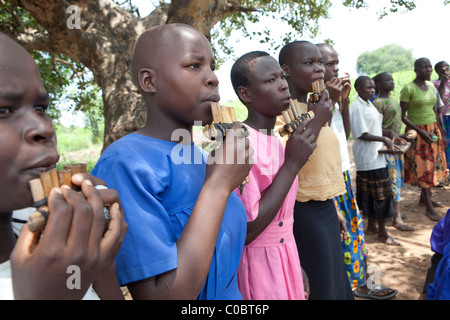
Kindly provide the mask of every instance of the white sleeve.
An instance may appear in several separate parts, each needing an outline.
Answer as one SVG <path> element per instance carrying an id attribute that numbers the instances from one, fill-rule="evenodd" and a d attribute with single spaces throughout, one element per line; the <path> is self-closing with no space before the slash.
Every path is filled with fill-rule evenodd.
<path id="1" fill-rule="evenodd" d="M 369 132 L 364 116 L 364 109 L 363 111 L 364 106 L 362 106 L 356 102 L 350 107 L 350 113 L 351 127 L 353 139 L 358 139 L 363 134 L 367 132 Z"/>

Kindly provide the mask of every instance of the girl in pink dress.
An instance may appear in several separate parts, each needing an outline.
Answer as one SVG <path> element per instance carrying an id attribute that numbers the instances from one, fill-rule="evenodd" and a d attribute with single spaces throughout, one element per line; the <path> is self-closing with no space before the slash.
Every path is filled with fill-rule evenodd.
<path id="1" fill-rule="evenodd" d="M 246 243 L 238 272 L 239 288 L 244 299 L 253 300 L 306 300 L 310 287 L 303 281 L 308 279 L 303 275 L 293 231 L 294 207 L 297 190 L 297 174 L 315 148 L 315 138 L 310 129 L 305 129 L 306 121 L 290 136 L 285 148 L 274 134 L 274 129 L 277 116 L 289 107 L 290 95 L 284 72 L 275 59 L 265 52 L 255 51 L 244 55 L 236 61 L 231 70 L 231 78 L 234 89 L 239 98 L 248 109 L 248 117 L 245 123 L 249 130 L 249 139 L 254 152 L 254 163 L 249 175 L 249 183 L 245 185 L 242 194 L 236 188 L 236 192 L 240 197 L 247 212 L 247 232 Z"/>

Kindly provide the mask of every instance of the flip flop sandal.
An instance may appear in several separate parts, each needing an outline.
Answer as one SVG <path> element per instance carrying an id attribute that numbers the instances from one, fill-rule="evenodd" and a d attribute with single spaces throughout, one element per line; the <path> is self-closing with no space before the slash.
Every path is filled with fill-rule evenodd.
<path id="1" fill-rule="evenodd" d="M 358 291 L 357 287 L 354 291 L 354 295 L 361 298 L 371 299 L 380 300 L 386 300 L 394 297 L 398 292 L 398 290 L 394 290 L 391 294 L 380 296 L 381 295 L 376 295 L 377 293 L 383 290 L 389 289 L 389 288 L 382 286 L 377 286 L 376 288 L 372 289 L 367 293 L 363 293 L 359 291 Z"/>

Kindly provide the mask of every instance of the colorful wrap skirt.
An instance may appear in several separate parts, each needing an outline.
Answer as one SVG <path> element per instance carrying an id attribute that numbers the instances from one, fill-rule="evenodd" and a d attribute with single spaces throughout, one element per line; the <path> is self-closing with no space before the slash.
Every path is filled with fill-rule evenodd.
<path id="1" fill-rule="evenodd" d="M 395 214 L 395 207 L 391 184 L 387 167 L 378 169 L 366 171 L 357 171 L 356 180 L 356 197 L 358 206 L 364 216 L 373 217 L 376 219 L 383 219 L 389 217 L 393 217 Z"/>
<path id="2" fill-rule="evenodd" d="M 411 146 L 405 154 L 405 168 L 404 172 L 405 178 L 405 182 L 413 185 L 417 185 L 423 189 L 438 185 L 444 182 L 447 172 L 447 164 L 444 149 L 443 138 L 440 130 L 436 123 L 416 126 L 420 129 L 426 130 L 437 137 L 437 139 L 435 143 L 428 144 L 418 135 L 415 141 L 411 142 Z"/>
<path id="3" fill-rule="evenodd" d="M 404 185 L 404 156 L 401 154 L 385 154 L 387 166 L 390 179 L 392 187 L 392 190 L 395 202 L 400 202 L 401 196 L 401 192 Z"/>
<path id="4" fill-rule="evenodd" d="M 344 256 L 344 261 L 348 277 L 351 285 L 353 289 L 365 283 L 365 273 L 366 273 L 364 260 L 367 256 L 367 247 L 365 243 L 364 236 L 363 221 L 354 195 L 349 170 L 343 173 L 347 191 L 345 194 L 334 198 L 334 202 L 339 213 L 341 213 L 345 220 L 347 229 L 347 236 L 342 242 L 342 249 Z"/>

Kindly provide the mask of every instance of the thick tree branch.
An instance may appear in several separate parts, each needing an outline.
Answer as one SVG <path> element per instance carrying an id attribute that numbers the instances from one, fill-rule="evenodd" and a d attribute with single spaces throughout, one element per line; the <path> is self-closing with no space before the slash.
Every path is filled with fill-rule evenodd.
<path id="1" fill-rule="evenodd" d="M 40 51 L 52 53 L 57 53 L 59 49 L 55 47 L 48 33 L 43 33 L 37 30 L 33 30 L 28 28 L 25 32 L 17 35 L 10 34 L 11 38 L 12 37 L 28 51 Z"/>
<path id="2" fill-rule="evenodd" d="M 151 27 L 159 25 L 165 24 L 168 18 L 168 14 L 170 5 L 166 3 L 163 3 L 147 16 L 142 19 L 141 20 L 145 30 Z"/>
<path id="3" fill-rule="evenodd" d="M 225 6 L 224 10 L 229 13 L 236 12 L 241 12 L 248 13 L 255 12 L 259 11 L 255 8 L 253 7 L 246 7 L 242 6 L 240 2 L 236 0 L 233 0 L 229 1 L 225 1 Z"/>

